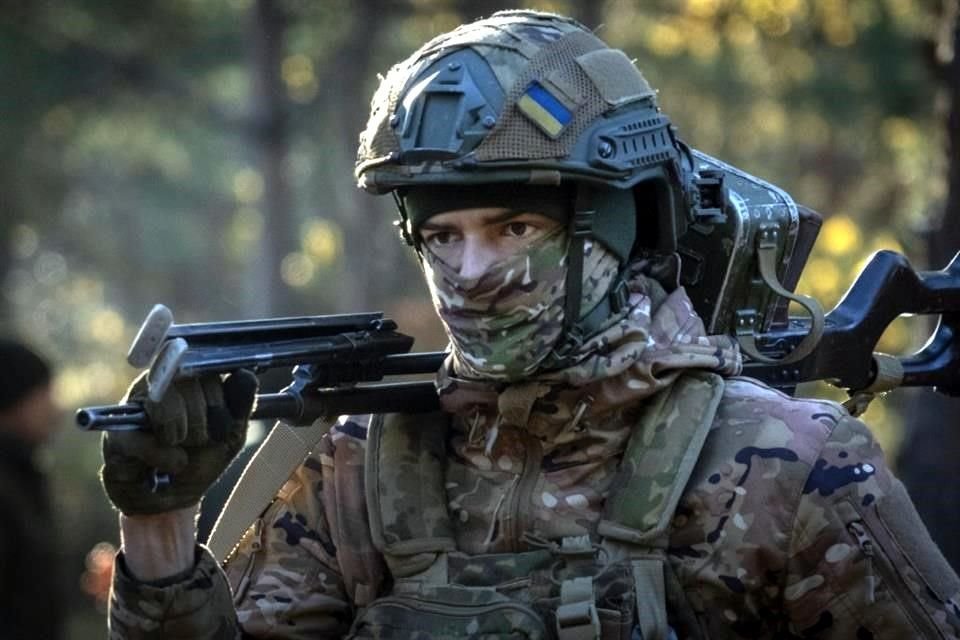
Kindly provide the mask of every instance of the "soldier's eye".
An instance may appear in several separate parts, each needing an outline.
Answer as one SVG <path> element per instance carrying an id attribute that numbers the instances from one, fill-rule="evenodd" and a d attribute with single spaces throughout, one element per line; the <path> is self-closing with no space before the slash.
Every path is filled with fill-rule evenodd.
<path id="1" fill-rule="evenodd" d="M 447 231 L 439 231 L 428 234 L 425 240 L 428 244 L 440 246 L 447 245 L 454 241 L 454 233 Z"/>
<path id="2" fill-rule="evenodd" d="M 514 221 L 507 224 L 505 228 L 506 235 L 518 238 L 525 237 L 532 228 L 528 223 L 516 221 Z"/>

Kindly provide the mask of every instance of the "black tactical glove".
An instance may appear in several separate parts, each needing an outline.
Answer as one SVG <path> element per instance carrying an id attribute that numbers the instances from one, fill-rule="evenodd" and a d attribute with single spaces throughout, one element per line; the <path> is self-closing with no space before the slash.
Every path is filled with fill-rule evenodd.
<path id="1" fill-rule="evenodd" d="M 123 402 L 142 402 L 147 416 L 147 426 L 140 431 L 105 432 L 102 441 L 103 464 L 101 478 L 105 491 L 114 506 L 127 515 L 153 514 L 195 505 L 244 445 L 249 417 L 252 410 L 258 385 L 257 377 L 251 371 L 239 370 L 223 380 L 217 375 L 175 381 L 158 404 L 149 400 L 145 374 L 134 381 Z M 156 478 L 169 475 L 169 485 L 156 487 Z"/>

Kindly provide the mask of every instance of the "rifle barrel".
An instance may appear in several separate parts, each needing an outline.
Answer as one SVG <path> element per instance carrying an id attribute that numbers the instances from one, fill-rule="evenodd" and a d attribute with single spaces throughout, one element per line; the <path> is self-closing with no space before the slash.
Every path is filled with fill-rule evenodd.
<path id="1" fill-rule="evenodd" d="M 318 418 L 352 414 L 387 413 L 401 412 L 408 413 L 421 413 L 439 409 L 439 403 L 434 385 L 429 381 L 409 381 L 317 390 L 302 395 L 295 392 L 287 391 L 257 395 L 255 407 L 250 419 L 281 420 L 291 425 L 302 426 L 311 424 Z M 76 415 L 76 422 L 81 429 L 88 430 L 119 431 L 142 429 L 147 423 L 147 417 L 142 405 L 137 402 L 80 409 Z"/>

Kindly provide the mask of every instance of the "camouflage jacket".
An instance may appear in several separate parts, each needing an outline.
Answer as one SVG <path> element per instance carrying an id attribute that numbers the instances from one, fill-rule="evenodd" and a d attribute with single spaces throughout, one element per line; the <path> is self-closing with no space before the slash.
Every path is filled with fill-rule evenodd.
<path id="1" fill-rule="evenodd" d="M 789 398 L 749 378 L 730 378 L 696 466 L 673 517 L 666 554 L 690 616 L 671 621 L 680 638 L 960 638 L 960 583 L 928 536 L 901 484 L 892 476 L 869 429 L 834 403 Z M 193 574 L 173 584 L 147 585 L 132 580 L 118 560 L 111 611 L 111 638 L 331 638 L 344 636 L 366 604 L 391 590 L 391 576 L 371 539 L 363 488 L 367 417 L 343 418 L 307 461 L 295 472 L 263 516 L 248 532 L 224 573 L 201 547 Z M 631 407 L 598 413 L 554 406 L 547 413 L 530 415 L 525 429 L 514 428 L 492 416 L 454 417 L 447 444 L 444 491 L 459 550 L 481 563 L 492 554 L 519 554 L 568 535 L 596 535 L 596 525 L 632 425 Z M 468 577 L 472 566 L 452 567 L 450 582 Z M 631 638 L 629 623 L 612 637 Z"/>

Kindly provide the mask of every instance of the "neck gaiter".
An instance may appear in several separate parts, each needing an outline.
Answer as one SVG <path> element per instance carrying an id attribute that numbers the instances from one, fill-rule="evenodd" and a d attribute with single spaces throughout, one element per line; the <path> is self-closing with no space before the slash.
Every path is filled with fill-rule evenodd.
<path id="1" fill-rule="evenodd" d="M 466 378 L 511 382 L 525 378 L 549 364 L 551 354 L 562 334 L 568 242 L 565 228 L 558 228 L 517 253 L 495 264 L 479 278 L 466 278 L 426 249 L 423 262 L 433 303 L 451 341 L 453 365 L 458 375 Z M 582 310 L 585 315 L 608 290 L 618 273 L 618 260 L 599 244 L 588 241 L 585 245 Z"/>

